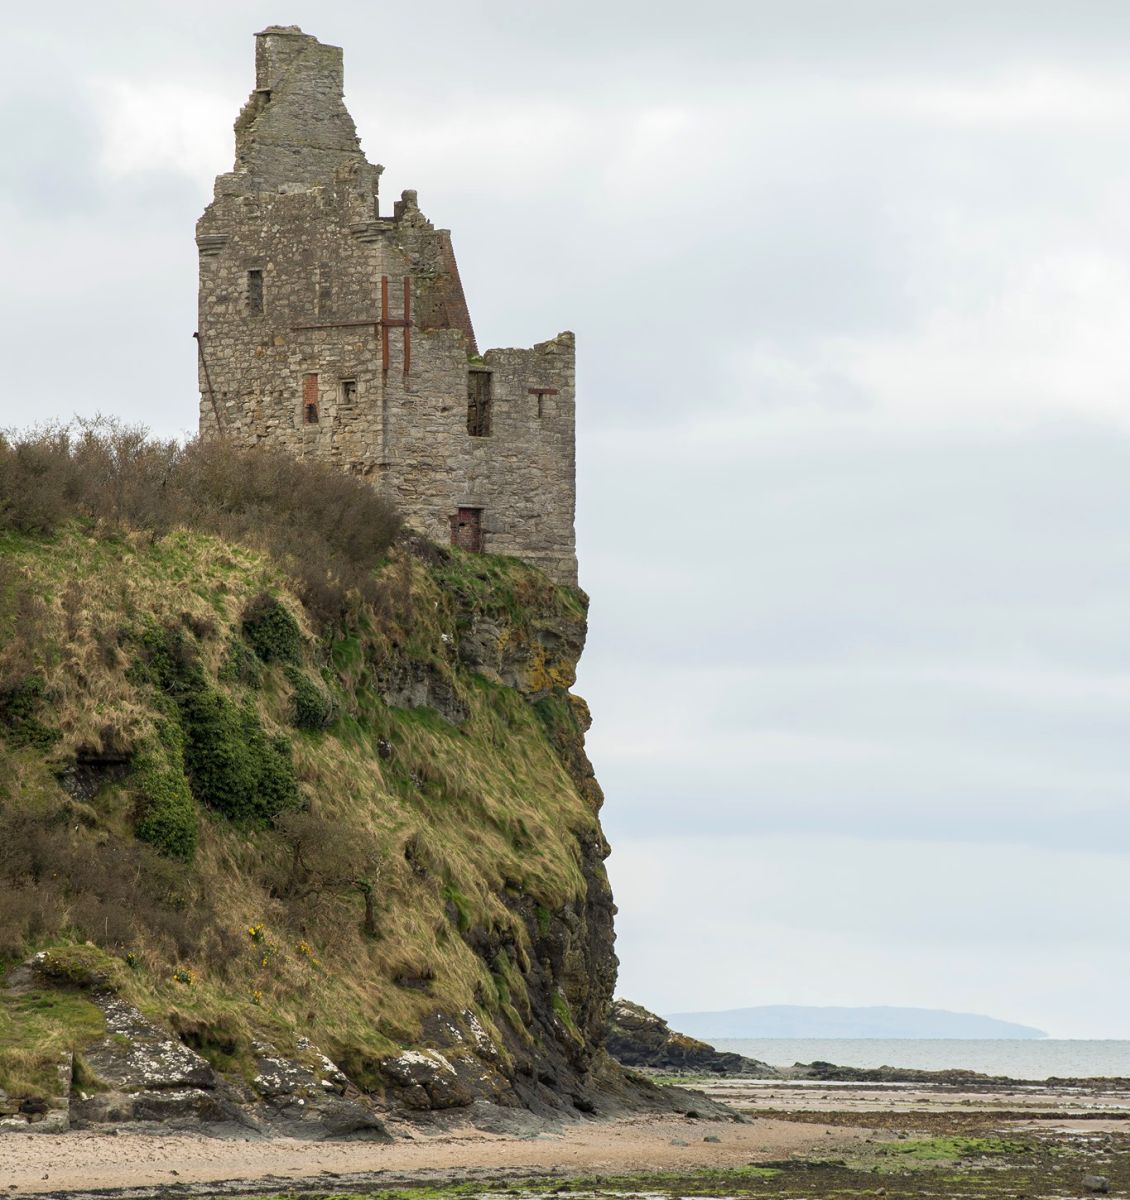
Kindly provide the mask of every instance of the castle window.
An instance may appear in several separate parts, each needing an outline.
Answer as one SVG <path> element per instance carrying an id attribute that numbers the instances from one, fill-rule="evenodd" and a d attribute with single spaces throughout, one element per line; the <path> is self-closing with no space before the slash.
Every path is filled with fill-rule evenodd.
<path id="1" fill-rule="evenodd" d="M 482 516 L 482 508 L 460 507 L 451 519 L 451 539 L 452 545 L 471 552 L 483 552 Z"/>
<path id="2" fill-rule="evenodd" d="M 305 424 L 316 424 L 319 420 L 319 378 L 317 374 L 313 373 L 304 375 L 303 382 L 303 419 Z"/>
<path id="3" fill-rule="evenodd" d="M 341 381 L 341 403 L 344 405 L 351 405 L 356 402 L 358 394 L 358 388 L 356 379 L 345 379 Z"/>
<path id="4" fill-rule="evenodd" d="M 472 370 L 468 372 L 468 396 L 467 431 L 470 436 L 483 437 L 491 435 L 491 375 L 490 371 Z"/>
<path id="5" fill-rule="evenodd" d="M 264 306 L 263 273 L 261 269 L 252 269 L 247 272 L 247 300 L 249 313 L 253 315 L 262 315 Z"/>

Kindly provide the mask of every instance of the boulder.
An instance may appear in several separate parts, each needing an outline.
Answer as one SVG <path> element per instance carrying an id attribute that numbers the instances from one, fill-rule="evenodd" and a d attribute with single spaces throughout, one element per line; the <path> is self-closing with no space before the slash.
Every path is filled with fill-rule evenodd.
<path id="1" fill-rule="evenodd" d="M 213 1090 L 216 1086 L 216 1075 L 209 1063 L 200 1055 L 148 1020 L 136 1009 L 119 998 L 97 994 L 93 999 L 102 1011 L 106 1020 L 107 1036 L 84 1052 L 84 1058 L 91 1071 L 112 1089 L 127 1093 L 148 1090 L 195 1088 Z"/>
<path id="2" fill-rule="evenodd" d="M 254 1043 L 256 1073 L 249 1086 L 259 1099 L 255 1114 L 276 1135 L 341 1139 L 345 1137 L 391 1141 L 387 1131 L 360 1093 L 334 1063 L 304 1038 L 298 1047 L 312 1065 L 281 1056 L 268 1044 Z"/>
<path id="3" fill-rule="evenodd" d="M 456 1067 L 437 1050 L 408 1050 L 396 1056 L 387 1058 L 380 1065 L 381 1074 L 390 1086 L 393 1096 L 408 1107 L 417 1110 L 435 1110 L 469 1106 L 474 1098 L 472 1092 L 461 1082 Z"/>

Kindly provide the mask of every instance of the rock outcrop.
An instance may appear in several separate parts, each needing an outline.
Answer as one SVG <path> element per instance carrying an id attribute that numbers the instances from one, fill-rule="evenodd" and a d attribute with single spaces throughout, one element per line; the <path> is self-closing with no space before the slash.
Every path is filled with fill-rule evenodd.
<path id="1" fill-rule="evenodd" d="M 673 1073 L 755 1076 L 759 1078 L 776 1078 L 781 1072 L 767 1064 L 735 1053 L 719 1051 L 706 1043 L 672 1030 L 664 1019 L 640 1006 L 623 999 L 616 999 L 611 1006 L 607 1042 L 608 1051 L 624 1066 Z"/>

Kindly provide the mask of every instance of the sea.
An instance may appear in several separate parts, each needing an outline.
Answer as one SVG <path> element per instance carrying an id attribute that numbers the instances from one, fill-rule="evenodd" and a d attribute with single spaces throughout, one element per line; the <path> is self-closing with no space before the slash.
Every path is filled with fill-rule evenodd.
<path id="1" fill-rule="evenodd" d="M 984 1039 L 770 1039 L 708 1039 L 717 1049 L 736 1052 L 778 1067 L 819 1060 L 843 1066 L 870 1068 L 885 1066 L 931 1070 L 961 1068 L 1018 1079 L 1040 1080 L 1052 1077 L 1130 1077 L 1130 1040 Z"/>

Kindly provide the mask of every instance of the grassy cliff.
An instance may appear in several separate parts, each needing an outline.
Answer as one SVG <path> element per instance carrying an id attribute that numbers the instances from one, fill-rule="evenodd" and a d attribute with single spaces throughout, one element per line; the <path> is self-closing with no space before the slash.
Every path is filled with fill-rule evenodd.
<path id="1" fill-rule="evenodd" d="M 193 1047 L 233 1079 L 250 1074 L 253 1044 L 266 1044 L 296 1061 L 323 1051 L 367 1094 L 419 1108 L 489 1098 L 509 1104 L 586 1106 L 606 1064 L 600 1046 L 615 970 L 598 790 L 583 752 L 585 705 L 568 693 L 584 638 L 585 599 L 515 560 L 467 555 L 399 536 L 387 513 L 384 538 L 311 556 L 286 536 L 291 489 L 300 485 L 316 510 L 318 487 L 368 488 L 289 466 L 250 500 L 228 494 L 243 469 L 228 461 L 215 497 L 200 499 L 201 469 L 169 447 L 138 474 L 168 469 L 159 488 L 191 494 L 195 512 L 162 497 L 142 515 L 127 494 L 107 513 L 78 495 L 42 520 L 27 519 L 27 467 L 12 444 L 0 444 L 0 959 L 7 970 L 45 949 L 34 987 L 0 991 L 0 1091 L 19 1096 L 48 1088 L 61 1048 L 78 1052 L 106 1033 L 92 993 L 113 993 Z M 446 1090 L 421 1089 L 389 1065 L 407 1046 L 441 1048 L 459 1077 Z M 77 458 L 71 441 L 47 453 L 44 476 Z M 347 490 L 345 498 L 364 519 L 366 498 Z M 131 467 L 118 454 L 113 478 L 129 481 Z"/>

